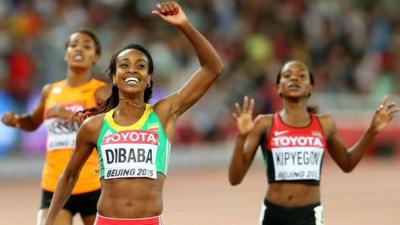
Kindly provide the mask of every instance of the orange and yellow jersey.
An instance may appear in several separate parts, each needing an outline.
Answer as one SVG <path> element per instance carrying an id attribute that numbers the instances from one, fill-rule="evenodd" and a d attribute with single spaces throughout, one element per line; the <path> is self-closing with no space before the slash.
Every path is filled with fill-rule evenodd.
<path id="1" fill-rule="evenodd" d="M 57 105 L 63 106 L 71 111 L 76 112 L 80 111 L 84 109 L 96 106 L 96 99 L 95 94 L 98 89 L 107 84 L 93 78 L 90 82 L 78 87 L 68 87 L 65 80 L 57 82 L 52 84 L 50 91 L 45 102 L 44 124 L 47 130 L 47 139 L 45 163 L 42 173 L 42 180 L 41 185 L 44 190 L 54 192 L 56 185 L 66 166 L 75 148 L 76 135 L 80 125 L 74 121 L 68 121 L 58 118 L 48 118 L 47 113 L 48 109 Z M 78 180 L 71 194 L 77 194 L 84 193 L 96 190 L 100 188 L 98 170 L 97 151 L 93 151 L 84 165 L 82 169 Z"/>

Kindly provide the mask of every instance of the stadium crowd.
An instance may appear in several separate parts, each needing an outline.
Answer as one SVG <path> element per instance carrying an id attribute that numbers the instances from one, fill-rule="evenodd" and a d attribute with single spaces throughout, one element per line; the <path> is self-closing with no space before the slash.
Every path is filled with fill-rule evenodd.
<path id="1" fill-rule="evenodd" d="M 383 93 L 400 94 L 400 14 L 396 11 L 400 6 L 400 2 L 393 0 L 249 0 L 186 0 L 181 2 L 191 20 L 211 41 L 222 56 L 225 66 L 224 74 L 200 102 L 184 116 L 178 125 L 176 143 L 189 143 L 210 142 L 230 139 L 235 131 L 231 114 L 234 102 L 241 100 L 243 95 L 249 95 L 256 99 L 256 113 L 272 112 L 279 108 L 279 97 L 275 92 L 275 80 L 277 72 L 284 62 L 290 59 L 300 59 L 311 67 L 316 78 L 316 93 L 344 93 L 369 95 L 380 99 Z M 65 64 L 62 54 L 69 33 L 83 27 L 93 29 L 100 39 L 104 52 L 96 68 L 97 77 L 105 79 L 102 75 L 113 52 L 128 43 L 137 42 L 147 46 L 154 57 L 156 67 L 154 80 L 157 92 L 152 95 L 154 100 L 179 87 L 196 66 L 196 58 L 182 35 L 154 19 L 150 12 L 156 1 L 103 0 L 5 0 L 0 2 L 0 113 L 7 110 L 25 111 L 44 84 L 64 79 Z"/>

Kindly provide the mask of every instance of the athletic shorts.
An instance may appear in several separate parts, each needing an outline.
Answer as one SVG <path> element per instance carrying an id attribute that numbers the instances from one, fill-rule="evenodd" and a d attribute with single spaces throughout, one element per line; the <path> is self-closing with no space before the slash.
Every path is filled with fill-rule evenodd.
<path id="1" fill-rule="evenodd" d="M 277 205 L 267 201 L 265 201 L 262 207 L 262 210 L 260 218 L 260 224 L 263 225 L 319 225 L 323 225 L 323 207 L 318 203 L 313 204 L 305 206 L 297 207 L 286 207 Z"/>
<path id="2" fill-rule="evenodd" d="M 150 217 L 146 218 L 134 219 L 116 218 L 112 218 L 101 216 L 98 213 L 94 225 L 162 225 L 162 223 L 161 216 Z"/>
<path id="3" fill-rule="evenodd" d="M 79 194 L 71 195 L 67 201 L 63 208 L 64 209 L 68 210 L 73 216 L 77 213 L 79 213 L 82 217 L 94 215 L 97 213 L 97 202 L 100 196 L 101 191 L 99 190 L 95 190 L 95 191 Z M 53 194 L 53 192 L 51 192 L 43 190 L 42 192 L 42 196 L 40 209 L 42 209 L 49 208 Z"/>

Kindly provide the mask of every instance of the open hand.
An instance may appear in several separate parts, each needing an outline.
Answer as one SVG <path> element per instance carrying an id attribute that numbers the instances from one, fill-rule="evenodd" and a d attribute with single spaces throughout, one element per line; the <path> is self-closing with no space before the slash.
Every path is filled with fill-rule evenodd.
<path id="1" fill-rule="evenodd" d="M 249 99 L 246 95 L 243 100 L 243 104 L 240 108 L 240 104 L 236 102 L 235 104 L 236 112 L 233 113 L 234 120 L 235 119 L 239 134 L 244 136 L 249 134 L 253 129 L 255 125 L 256 120 L 253 120 L 253 112 L 255 104 L 255 103 L 254 99 L 251 99 L 249 104 Z"/>
<path id="2" fill-rule="evenodd" d="M 7 125 L 5 126 L 16 127 L 16 128 L 20 127 L 20 116 L 17 114 L 10 112 L 6 112 L 8 113 L 3 114 L 2 119 L 3 124 Z"/>
<path id="3" fill-rule="evenodd" d="M 385 128 L 389 123 L 391 121 L 394 114 L 400 111 L 400 110 L 399 106 L 398 108 L 395 102 L 390 102 L 389 104 L 389 100 L 388 96 L 385 96 L 381 104 L 374 114 L 371 124 L 370 129 L 375 132 L 379 132 Z"/>
<path id="4" fill-rule="evenodd" d="M 188 20 L 185 14 L 177 2 L 172 1 L 170 2 L 157 3 L 157 9 L 152 11 L 152 14 L 158 16 L 162 19 L 168 23 L 173 25 L 178 26 L 182 25 L 188 21 Z"/>

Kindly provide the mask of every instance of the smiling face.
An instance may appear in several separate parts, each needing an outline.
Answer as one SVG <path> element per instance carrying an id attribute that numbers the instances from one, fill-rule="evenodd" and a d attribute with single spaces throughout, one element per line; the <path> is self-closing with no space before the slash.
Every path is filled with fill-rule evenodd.
<path id="1" fill-rule="evenodd" d="M 151 77 L 149 74 L 149 61 L 145 54 L 141 51 L 136 49 L 126 49 L 121 52 L 117 55 L 115 63 L 116 69 L 115 73 L 112 78 L 114 84 L 116 84 L 121 91 L 132 93 L 144 92 L 145 88 L 149 86 L 151 81 Z"/>
<path id="2" fill-rule="evenodd" d="M 69 67 L 90 68 L 95 64 L 99 56 L 96 52 L 96 45 L 93 39 L 89 35 L 82 33 L 77 32 L 71 35 L 67 43 L 64 58 L 67 63 Z"/>
<path id="3" fill-rule="evenodd" d="M 310 95 L 313 87 L 310 72 L 305 64 L 297 61 L 292 61 L 285 64 L 282 68 L 280 72 L 280 78 L 277 83 L 278 92 L 280 96 L 290 98 L 304 98 L 304 97 L 308 98 Z"/>

